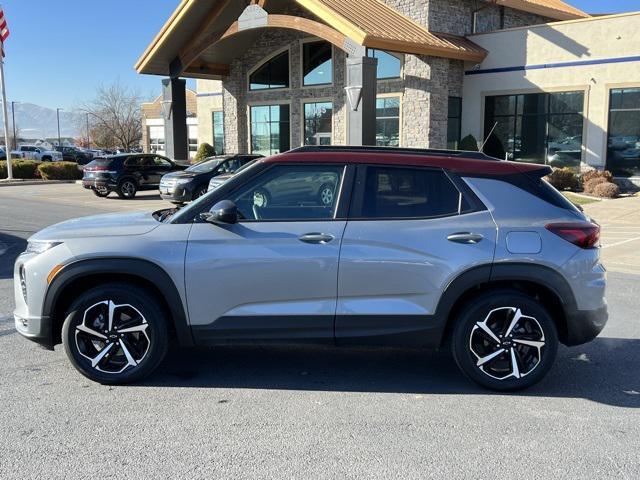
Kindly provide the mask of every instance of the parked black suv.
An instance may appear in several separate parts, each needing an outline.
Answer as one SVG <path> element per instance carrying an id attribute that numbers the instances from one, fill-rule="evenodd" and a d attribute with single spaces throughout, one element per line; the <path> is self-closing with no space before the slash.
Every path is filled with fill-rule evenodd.
<path id="1" fill-rule="evenodd" d="M 174 162 L 165 157 L 154 154 L 124 154 L 99 158 L 91 162 L 84 168 L 83 187 L 92 190 L 98 197 L 107 197 L 113 190 L 122 198 L 134 198 L 138 190 L 150 190 L 157 189 L 163 176 L 167 173 L 186 169 L 188 165 L 181 165 Z"/>
<path id="2" fill-rule="evenodd" d="M 77 148 L 73 147 L 62 146 L 62 147 L 59 146 L 54 149 L 63 154 L 63 161 L 70 161 L 75 162 L 79 165 L 85 165 L 93 160 L 93 155 L 82 151 Z"/>
<path id="3" fill-rule="evenodd" d="M 228 155 L 226 156 L 210 157 L 203 161 L 190 167 L 184 171 L 170 173 L 164 176 L 160 183 L 160 193 L 162 198 L 177 204 L 181 204 L 189 202 L 207 193 L 210 180 L 216 176 L 235 173 L 239 169 L 251 161 L 261 157 L 260 155 Z"/>

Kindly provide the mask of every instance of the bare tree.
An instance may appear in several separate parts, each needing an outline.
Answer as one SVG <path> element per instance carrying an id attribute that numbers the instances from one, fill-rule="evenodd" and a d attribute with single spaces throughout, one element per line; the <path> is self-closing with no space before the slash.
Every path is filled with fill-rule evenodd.
<path id="1" fill-rule="evenodd" d="M 89 131 L 92 142 L 100 148 L 122 148 L 128 151 L 139 146 L 142 135 L 142 129 L 140 115 L 140 104 L 142 100 L 140 93 L 136 90 L 123 85 L 118 81 L 108 86 L 103 85 L 98 88 L 94 99 L 80 108 L 89 115 Z"/>

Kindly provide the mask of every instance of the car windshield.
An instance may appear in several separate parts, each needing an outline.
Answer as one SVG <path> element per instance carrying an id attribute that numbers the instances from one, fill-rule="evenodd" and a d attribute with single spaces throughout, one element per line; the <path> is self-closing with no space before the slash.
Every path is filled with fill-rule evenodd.
<path id="1" fill-rule="evenodd" d="M 204 161 L 190 167 L 186 170 L 187 172 L 202 173 L 207 173 L 211 172 L 221 164 L 224 161 L 219 159 L 217 160 L 212 160 Z"/>

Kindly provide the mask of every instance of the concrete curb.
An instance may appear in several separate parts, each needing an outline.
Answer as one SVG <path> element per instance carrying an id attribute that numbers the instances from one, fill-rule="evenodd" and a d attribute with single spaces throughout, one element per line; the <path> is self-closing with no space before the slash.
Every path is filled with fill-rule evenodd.
<path id="1" fill-rule="evenodd" d="M 77 183 L 77 180 L 26 180 L 14 179 L 10 181 L 4 179 L 0 179 L 0 187 L 15 186 L 28 186 L 39 185 L 62 184 L 66 184 Z"/>

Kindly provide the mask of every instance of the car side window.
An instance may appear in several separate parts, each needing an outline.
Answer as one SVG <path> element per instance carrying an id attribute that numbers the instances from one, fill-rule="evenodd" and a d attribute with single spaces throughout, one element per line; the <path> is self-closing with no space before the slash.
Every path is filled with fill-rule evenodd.
<path id="1" fill-rule="evenodd" d="M 345 167 L 333 165 L 280 165 L 270 169 L 231 195 L 230 200 L 235 202 L 243 219 L 257 221 L 292 221 L 334 219 L 338 203 L 338 195 Z"/>
<path id="2" fill-rule="evenodd" d="M 156 167 L 157 166 L 168 169 L 171 168 L 171 163 L 166 160 L 160 157 L 154 157 L 154 162 Z"/>
<path id="3" fill-rule="evenodd" d="M 137 167 L 141 166 L 141 162 L 139 157 L 130 157 L 125 160 L 124 165 L 126 167 Z"/>
<path id="4" fill-rule="evenodd" d="M 367 218 L 383 218 L 396 219 L 425 218 L 459 214 L 465 207 L 466 203 L 459 191 L 443 171 L 417 168 L 400 168 L 381 166 L 367 166 L 361 216 Z"/>

